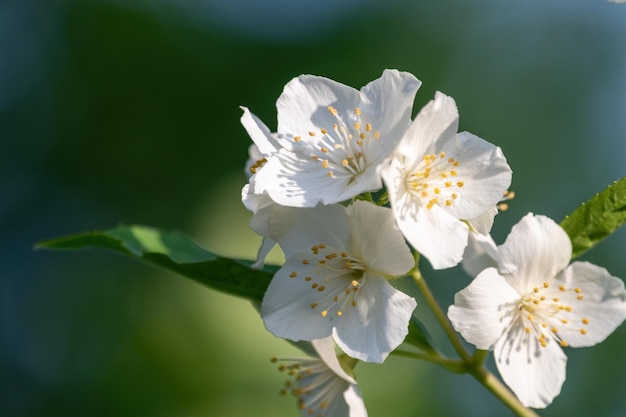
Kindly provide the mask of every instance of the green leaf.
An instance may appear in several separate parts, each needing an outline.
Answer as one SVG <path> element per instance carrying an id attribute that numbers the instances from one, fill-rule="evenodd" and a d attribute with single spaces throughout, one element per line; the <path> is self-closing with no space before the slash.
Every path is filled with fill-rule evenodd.
<path id="1" fill-rule="evenodd" d="M 420 349 L 425 352 L 432 354 L 437 354 L 436 350 L 431 344 L 432 339 L 425 326 L 414 316 L 412 316 L 409 325 L 409 332 L 404 342 L 409 344 Z"/>
<path id="2" fill-rule="evenodd" d="M 561 226 L 566 232 L 572 241 L 573 248 L 572 259 L 579 256 L 613 233 L 626 222 L 626 177 L 617 181 L 582 205 L 562 221 Z"/>
<path id="3" fill-rule="evenodd" d="M 80 233 L 39 242 L 35 248 L 58 249 L 79 249 L 89 247 L 99 247 L 113 250 L 182 275 L 215 289 L 260 302 L 277 268 L 273 266 L 267 266 L 262 270 L 253 269 L 250 261 L 238 260 L 221 257 L 205 250 L 180 233 L 159 230 L 151 227 L 134 225 L 132 226 L 123 226 L 104 231 L 96 231 Z"/>

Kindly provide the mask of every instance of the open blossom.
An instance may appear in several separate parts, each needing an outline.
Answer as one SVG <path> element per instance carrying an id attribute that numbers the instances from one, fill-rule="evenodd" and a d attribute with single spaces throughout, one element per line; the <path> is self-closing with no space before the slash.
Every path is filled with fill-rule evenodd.
<path id="1" fill-rule="evenodd" d="M 296 207 L 313 207 L 319 203 L 330 204 L 348 200 L 364 192 L 378 190 L 383 186 L 379 171 L 409 126 L 414 96 L 421 83 L 411 74 L 394 70 L 385 70 L 381 77 L 364 86 L 360 91 L 323 77 L 308 75 L 299 76 L 287 84 L 277 102 L 278 118 L 277 134 L 270 136 L 278 149 L 256 174 L 250 190 L 255 194 L 267 193 L 277 204 Z M 268 130 L 258 129 L 251 135 L 253 141 L 262 148 L 257 141 L 267 144 Z"/>
<path id="2" fill-rule="evenodd" d="M 458 111 L 453 99 L 438 92 L 433 100 L 422 109 L 398 145 L 389 164 L 381 173 L 388 192 L 390 202 L 400 229 L 411 245 L 427 258 L 435 269 L 452 267 L 461 261 L 468 239 L 469 228 L 465 221 L 476 218 L 494 208 L 511 182 L 511 171 L 499 147 L 495 146 L 468 132 L 458 133 Z"/>
<path id="3" fill-rule="evenodd" d="M 315 340 L 311 342 L 315 354 L 318 358 L 285 360 L 273 359 L 274 362 L 282 362 L 278 369 L 287 373 L 290 377 L 281 393 L 282 395 L 293 394 L 297 399 L 297 405 L 302 417 L 367 417 L 367 412 L 362 397 L 355 380 L 342 369 L 334 348 L 334 343 L 331 337 L 323 339 Z M 287 366 L 284 362 L 291 362 Z"/>
<path id="4" fill-rule="evenodd" d="M 352 357 L 366 361 L 381 363 L 404 339 L 408 331 L 408 323 L 416 304 L 414 299 L 392 287 L 387 279 L 406 274 L 414 265 L 414 260 L 401 234 L 396 226 L 390 209 L 357 200 L 347 208 L 338 204 L 311 208 L 293 208 L 278 206 L 267 216 L 265 225 L 251 224 L 255 231 L 268 234 L 276 240 L 285 254 L 286 261 L 271 281 L 262 303 L 262 315 L 266 328 L 276 336 L 296 341 L 324 338 L 331 335 L 342 350 Z"/>
<path id="5" fill-rule="evenodd" d="M 454 305 L 449 308 L 448 315 L 455 328 L 469 342 L 484 350 L 493 349 L 497 367 L 503 379 L 524 405 L 535 408 L 546 408 L 559 393 L 566 376 L 566 357 L 562 347 L 584 347 L 594 345 L 602 341 L 620 325 L 626 317 L 626 294 L 623 281 L 610 275 L 605 269 L 586 262 L 575 262 L 569 265 L 572 249 L 568 236 L 557 224 L 547 217 L 528 214 L 512 230 L 505 243 L 497 248 L 497 268 L 488 268 L 481 272 L 468 287 L 456 294 Z"/>

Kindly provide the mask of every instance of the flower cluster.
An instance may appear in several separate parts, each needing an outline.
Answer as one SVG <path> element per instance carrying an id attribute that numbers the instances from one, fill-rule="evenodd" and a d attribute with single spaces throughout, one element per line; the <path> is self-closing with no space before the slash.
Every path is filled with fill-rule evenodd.
<path id="1" fill-rule="evenodd" d="M 304 75 L 290 80 L 277 101 L 278 123 L 275 133 L 245 107 L 241 121 L 253 141 L 246 166 L 249 181 L 242 190 L 242 201 L 252 213 L 251 228 L 264 238 L 256 265 L 261 266 L 271 248 L 278 243 L 286 260 L 274 276 L 262 301 L 261 312 L 266 328 L 276 336 L 300 343 L 312 342 L 319 357 L 287 367 L 297 379 L 290 392 L 298 397 L 302 415 L 366 415 L 354 378 L 338 365 L 335 346 L 353 360 L 381 363 L 405 340 L 416 300 L 393 286 L 394 281 L 417 269 L 414 253 L 424 256 L 436 270 L 460 264 L 476 278 L 466 289 L 458 293 L 448 315 L 456 330 L 479 349 L 495 351 L 497 366 L 504 380 L 526 406 L 545 407 L 557 395 L 565 378 L 565 357 L 562 346 L 589 346 L 606 338 L 626 317 L 626 295 L 622 281 L 593 265 L 579 262 L 569 266 L 572 245 L 563 230 L 546 217 L 528 215 L 515 227 L 504 245 L 497 247 L 489 235 L 500 202 L 507 197 L 512 173 L 500 148 L 468 132 L 458 132 L 459 116 L 454 99 L 440 92 L 412 119 L 412 104 L 421 82 L 409 73 L 386 69 L 380 77 L 358 90 L 323 77 Z"/>

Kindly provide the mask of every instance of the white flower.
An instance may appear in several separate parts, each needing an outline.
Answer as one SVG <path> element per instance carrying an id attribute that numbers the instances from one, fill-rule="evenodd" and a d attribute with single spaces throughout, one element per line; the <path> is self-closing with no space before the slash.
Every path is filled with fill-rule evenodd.
<path id="1" fill-rule="evenodd" d="M 473 219 L 492 209 L 502 197 L 511 180 L 511 171 L 500 149 L 478 137 L 467 132 L 458 133 L 458 113 L 454 99 L 438 92 L 433 100 L 422 109 L 397 147 L 390 164 L 381 172 L 388 191 L 390 202 L 400 229 L 411 245 L 427 258 L 435 269 L 451 267 L 460 262 L 468 239 L 468 225 L 461 220 Z"/>
<path id="2" fill-rule="evenodd" d="M 330 204 L 348 200 L 364 192 L 376 190 L 382 187 L 380 169 L 409 125 L 414 97 L 420 83 L 412 74 L 386 69 L 381 77 L 365 86 L 360 91 L 323 77 L 305 75 L 295 78 L 287 84 L 277 102 L 278 118 L 278 132 L 275 137 L 279 148 L 256 175 L 253 192 L 258 195 L 267 192 L 274 201 L 282 205 L 298 207 L 313 207 L 319 203 Z M 266 134 L 251 135 L 256 144 L 258 138 L 265 142 Z"/>
<path id="3" fill-rule="evenodd" d="M 603 341 L 626 318 L 626 294 L 623 281 L 610 275 L 605 269 L 586 262 L 574 262 L 568 266 L 572 251 L 571 243 L 567 235 L 557 224 L 547 217 L 528 214 L 514 227 L 503 245 L 497 248 L 497 268 L 487 268 L 465 289 L 456 294 L 454 305 L 449 308 L 448 315 L 455 328 L 469 342 L 484 350 L 493 349 L 497 367 L 503 379 L 524 405 L 535 408 L 547 407 L 558 394 L 565 379 L 566 359 L 562 347 L 587 347 Z"/>
<path id="4" fill-rule="evenodd" d="M 367 412 L 359 390 L 356 381 L 343 370 L 335 352 L 333 339 L 329 337 L 324 339 L 312 340 L 313 354 L 320 358 L 304 359 L 280 360 L 280 362 L 288 361 L 293 363 L 287 365 L 281 364 L 278 369 L 287 373 L 290 377 L 281 393 L 282 395 L 293 394 L 298 400 L 297 404 L 302 417 L 367 417 Z M 278 362 L 278 359 L 273 359 L 273 362 Z"/>
<path id="5" fill-rule="evenodd" d="M 323 338 L 332 334 L 336 342 L 347 355 L 366 361 L 381 363 L 404 339 L 408 331 L 408 323 L 416 304 L 414 299 L 392 287 L 387 278 L 405 275 L 414 265 L 414 260 L 401 234 L 396 226 L 390 209 L 359 201 L 346 208 L 338 204 L 313 208 L 290 208 L 277 206 L 268 217 L 268 231 L 279 244 L 285 254 L 286 260 L 282 268 L 276 273 L 267 290 L 262 303 L 262 314 L 266 328 L 276 336 L 297 341 Z"/>

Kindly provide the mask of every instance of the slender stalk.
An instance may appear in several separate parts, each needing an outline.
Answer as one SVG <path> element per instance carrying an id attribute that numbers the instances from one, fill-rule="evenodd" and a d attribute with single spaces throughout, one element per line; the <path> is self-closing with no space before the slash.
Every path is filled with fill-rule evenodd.
<path id="1" fill-rule="evenodd" d="M 471 375 L 497 398 L 503 403 L 518 417 L 539 417 L 536 413 L 522 404 L 509 389 L 504 386 L 502 382 L 486 369 L 483 364 L 489 351 L 477 350 L 473 356 L 469 354 L 463 345 L 457 334 L 433 295 L 418 268 L 419 254 L 415 253 L 416 267 L 411 271 L 411 275 L 423 296 L 425 301 L 435 316 L 454 348 L 461 358 L 461 363 L 446 362 L 450 360 L 441 361 L 442 358 L 435 358 L 438 360 L 433 360 L 425 355 L 409 356 L 407 351 L 399 356 L 414 357 L 418 359 L 430 360 L 447 368 L 447 364 L 452 364 L 454 369 L 448 369 L 459 372 L 466 372 Z"/>
<path id="2" fill-rule="evenodd" d="M 473 359 L 464 347 L 452 326 L 430 290 L 417 266 L 419 254 L 416 254 L 416 266 L 411 273 L 414 282 L 415 282 L 423 296 L 427 304 L 435 316 L 435 317 L 443 329 L 446 335 L 461 358 L 466 363 L 472 363 Z"/>
<path id="3" fill-rule="evenodd" d="M 399 350 L 395 350 L 390 354 L 397 356 L 422 360 L 434 363 L 440 365 L 445 368 L 453 372 L 458 373 L 467 373 L 466 365 L 463 361 L 455 359 L 451 359 L 443 357 L 438 355 L 426 354 L 405 351 Z"/>

